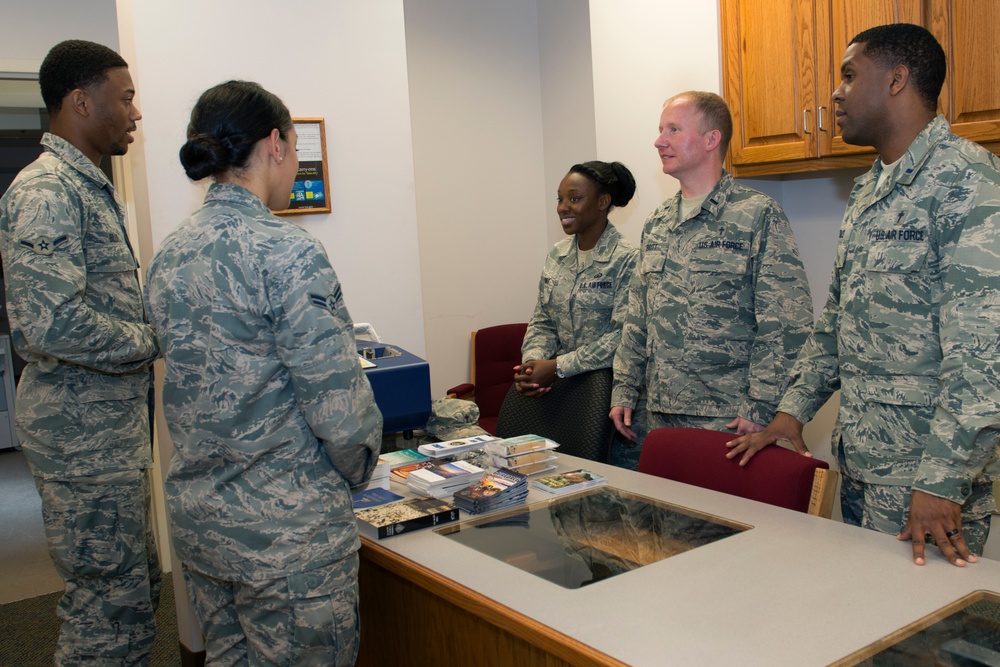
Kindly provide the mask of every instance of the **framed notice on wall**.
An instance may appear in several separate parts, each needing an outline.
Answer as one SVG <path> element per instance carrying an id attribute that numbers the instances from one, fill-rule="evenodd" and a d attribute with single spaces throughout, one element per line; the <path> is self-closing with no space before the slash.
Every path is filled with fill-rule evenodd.
<path id="1" fill-rule="evenodd" d="M 293 123 L 297 134 L 298 172 L 295 179 L 287 209 L 273 212 L 279 215 L 306 213 L 329 213 L 331 209 L 329 201 L 329 182 L 324 119 L 320 118 L 293 118 Z"/>

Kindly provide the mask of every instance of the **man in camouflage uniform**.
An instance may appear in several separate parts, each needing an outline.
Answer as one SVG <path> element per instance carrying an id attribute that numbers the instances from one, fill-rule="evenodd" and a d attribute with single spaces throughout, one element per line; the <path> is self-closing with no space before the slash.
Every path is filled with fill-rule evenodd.
<path id="1" fill-rule="evenodd" d="M 147 310 L 161 341 L 165 362 L 163 405 L 175 451 L 165 484 L 176 551 L 193 590 L 197 616 L 211 626 L 206 647 L 210 664 L 244 664 L 247 658 L 269 664 L 345 665 L 354 663 L 358 646 L 357 591 L 359 537 L 350 497 L 367 483 L 375 467 L 381 444 L 382 418 L 358 359 L 352 325 L 335 273 L 320 243 L 297 225 L 274 216 L 255 194 L 235 183 L 212 183 L 202 207 L 166 239 L 148 269 Z"/>
<path id="2" fill-rule="evenodd" d="M 959 566 L 975 560 L 987 538 L 993 498 L 990 481 L 998 475 L 997 434 L 1000 430 L 1000 350 L 997 346 L 1000 293 L 1000 175 L 996 158 L 982 148 L 951 133 L 948 123 L 934 112 L 946 72 L 944 51 L 929 32 L 919 26 L 898 24 L 868 29 L 853 39 L 841 64 L 842 83 L 833 96 L 845 142 L 876 147 L 880 157 L 853 188 L 843 221 L 827 306 L 794 367 L 792 381 L 774 420 L 764 432 L 729 443 L 743 462 L 775 439 L 788 439 L 803 454 L 802 427 L 836 389 L 841 389 L 837 447 L 843 478 L 841 501 L 845 521 L 911 540 L 915 563 L 924 563 L 924 544 L 929 534 L 949 561 Z"/>
<path id="3" fill-rule="evenodd" d="M 104 155 L 125 155 L 140 115 L 132 101 L 135 93 L 126 64 L 116 52 L 97 44 L 74 40 L 55 45 L 42 63 L 38 79 L 51 119 L 51 131 L 43 136 L 44 154 L 20 173 L 0 202 L 0 242 L 14 346 L 27 363 L 19 382 L 16 406 L 17 433 L 40 492 L 50 554 L 67 587 L 56 611 L 62 621 L 55 664 L 146 665 L 155 632 L 153 612 L 159 595 L 160 571 L 149 518 L 148 469 L 151 465 L 149 406 L 152 361 L 158 354 L 156 339 L 144 319 L 135 258 L 126 234 L 123 209 L 110 182 L 98 166 Z"/>
<path id="4" fill-rule="evenodd" d="M 667 100 L 660 118 L 660 135 L 655 142 L 665 172 L 680 180 L 681 190 L 649 216 L 642 233 L 639 262 L 632 280 L 628 314 L 615 360 L 611 417 L 620 433 L 631 438 L 633 413 L 645 382 L 647 396 L 647 430 L 663 427 L 695 427 L 746 433 L 760 429 L 772 418 L 785 384 L 786 373 L 812 326 L 812 308 L 808 285 L 793 233 L 779 205 L 766 195 L 737 184 L 722 166 L 732 132 L 731 114 L 723 99 L 711 93 L 687 92 Z"/>

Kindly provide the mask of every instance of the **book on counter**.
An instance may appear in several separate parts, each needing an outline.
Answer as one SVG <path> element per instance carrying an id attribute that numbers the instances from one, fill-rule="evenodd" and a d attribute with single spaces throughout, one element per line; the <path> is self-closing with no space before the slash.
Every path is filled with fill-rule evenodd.
<path id="1" fill-rule="evenodd" d="M 384 453 L 379 456 L 379 466 L 385 466 L 390 470 L 405 465 L 429 459 L 414 448 L 407 449 Z"/>
<path id="2" fill-rule="evenodd" d="M 524 502 L 528 494 L 527 476 L 512 470 L 501 468 L 483 476 L 479 482 L 470 486 L 460 489 L 454 493 L 454 502 L 464 511 L 474 514 L 506 508 Z"/>
<path id="3" fill-rule="evenodd" d="M 381 487 L 372 488 L 370 487 L 352 495 L 352 505 L 355 510 L 376 506 L 404 499 L 404 497 Z"/>
<path id="4" fill-rule="evenodd" d="M 607 480 L 599 474 L 583 469 L 578 469 L 571 471 L 565 472 L 539 478 L 531 482 L 532 488 L 558 495 L 569 493 L 605 484 Z"/>
<path id="5" fill-rule="evenodd" d="M 396 467 L 391 470 L 391 480 L 406 484 L 409 476 L 414 471 L 441 464 L 441 460 L 426 458 L 422 460 Z"/>
<path id="6" fill-rule="evenodd" d="M 445 458 L 449 458 L 453 456 L 470 450 L 483 448 L 488 443 L 499 439 L 495 437 L 487 435 L 482 435 L 440 442 L 423 444 L 418 447 L 419 453 L 432 457 L 440 459 Z"/>
<path id="7" fill-rule="evenodd" d="M 485 472 L 482 468 L 465 461 L 458 460 L 449 462 L 444 462 L 411 472 L 406 480 L 409 488 L 418 494 L 437 498 L 441 498 L 452 495 L 456 490 L 463 488 L 480 480 Z"/>
<path id="8" fill-rule="evenodd" d="M 458 520 L 459 516 L 459 508 L 451 502 L 438 499 L 424 498 L 416 498 L 398 501 L 358 510 L 355 513 L 359 529 L 362 534 L 374 539 L 381 539 Z"/>
<path id="9" fill-rule="evenodd" d="M 528 434 L 504 439 L 498 439 L 486 444 L 486 450 L 492 454 L 504 457 L 509 457 L 528 453 L 552 450 L 559 446 L 557 442 L 535 435 Z"/>
<path id="10" fill-rule="evenodd" d="M 491 463 L 493 467 L 514 470 L 526 475 L 535 475 L 550 472 L 556 469 L 553 462 L 558 458 L 555 449 L 559 446 L 556 442 L 534 435 L 525 435 L 496 441 L 487 444 L 486 451 L 491 455 Z"/>

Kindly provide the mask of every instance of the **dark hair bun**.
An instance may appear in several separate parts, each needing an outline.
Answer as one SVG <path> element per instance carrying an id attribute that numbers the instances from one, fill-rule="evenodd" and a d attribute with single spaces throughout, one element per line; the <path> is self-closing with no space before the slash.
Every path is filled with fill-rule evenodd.
<path id="1" fill-rule="evenodd" d="M 612 197 L 612 205 L 622 207 L 628 204 L 634 195 L 636 188 L 636 183 L 634 177 L 628 168 L 621 163 L 616 161 L 609 164 L 615 176 L 615 182 L 609 188 L 609 193 Z"/>
<path id="2" fill-rule="evenodd" d="M 600 194 L 608 194 L 611 198 L 611 205 L 621 207 L 627 205 L 635 193 L 636 185 L 633 175 L 627 167 L 619 162 L 589 161 L 581 164 L 577 164 L 570 168 L 570 173 L 579 173 L 595 183 Z"/>
<path id="3" fill-rule="evenodd" d="M 226 170 L 232 162 L 232 148 L 225 141 L 207 133 L 199 133 L 191 136 L 181 148 L 179 153 L 180 161 L 188 177 L 196 181 Z"/>
<path id="4" fill-rule="evenodd" d="M 239 170 L 246 167 L 258 142 L 277 129 L 283 140 L 292 128 L 292 121 L 288 110 L 280 99 L 254 82 L 233 80 L 217 85 L 202 93 L 192 111 L 187 131 L 187 141 L 179 151 L 180 162 L 189 178 L 198 180 L 211 176 L 217 177 L 231 170 Z"/>

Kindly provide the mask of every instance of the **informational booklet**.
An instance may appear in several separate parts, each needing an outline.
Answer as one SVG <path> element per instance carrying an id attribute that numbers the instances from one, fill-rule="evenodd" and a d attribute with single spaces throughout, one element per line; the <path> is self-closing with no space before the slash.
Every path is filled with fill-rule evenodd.
<path id="1" fill-rule="evenodd" d="M 379 456 L 378 463 L 379 466 L 386 465 L 390 470 L 401 466 L 429 459 L 414 448 L 407 449 L 384 453 Z"/>
<path id="2" fill-rule="evenodd" d="M 560 495 L 598 486 L 606 483 L 607 479 L 596 473 L 583 469 L 575 470 L 538 478 L 530 482 L 533 488 L 553 494 Z"/>
<path id="3" fill-rule="evenodd" d="M 484 475 L 485 471 L 481 468 L 465 461 L 458 460 L 449 462 L 441 462 L 437 465 L 414 471 L 407 478 L 407 486 L 417 493 L 440 498 L 451 495 L 457 490 L 476 482 Z"/>
<path id="4" fill-rule="evenodd" d="M 415 471 L 441 464 L 443 462 L 437 459 L 425 458 L 423 460 L 408 464 L 399 466 L 391 470 L 391 479 L 397 482 L 406 483 L 410 474 Z"/>
<path id="5" fill-rule="evenodd" d="M 463 510 L 471 514 L 478 514 L 483 512 L 506 508 L 524 502 L 528 493 L 527 477 L 515 471 L 501 468 L 484 476 L 478 483 L 458 490 L 454 494 L 454 502 Z"/>
<path id="6" fill-rule="evenodd" d="M 507 457 L 546 450 L 552 450 L 559 446 L 557 442 L 535 435 L 531 434 L 496 440 L 487 444 L 486 449 L 492 454 Z"/>
<path id="7" fill-rule="evenodd" d="M 460 513 L 458 507 L 449 501 L 425 498 L 415 498 L 416 499 L 403 500 L 359 510 L 355 512 L 359 529 L 362 534 L 373 539 L 381 539 L 458 520 Z"/>
<path id="8" fill-rule="evenodd" d="M 401 500 L 405 497 L 385 489 L 376 487 L 377 488 L 369 488 L 352 495 L 352 505 L 355 510 L 384 504 L 396 501 Z"/>
<path id="9" fill-rule="evenodd" d="M 440 459 L 445 458 L 449 458 L 455 455 L 474 449 L 478 449 L 483 447 L 488 443 L 499 439 L 492 436 L 486 435 L 465 438 L 433 443 L 427 443 L 419 446 L 418 451 L 424 455 Z"/>

